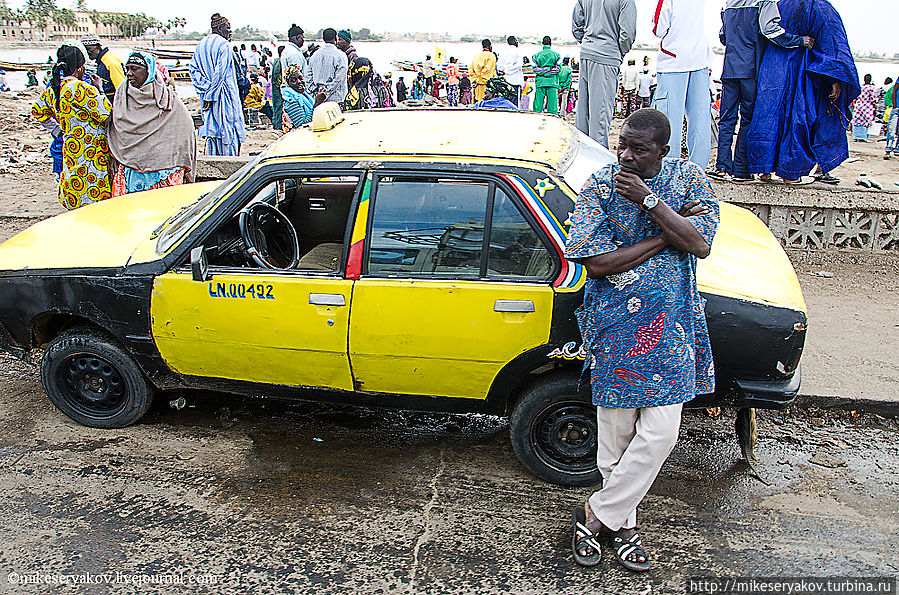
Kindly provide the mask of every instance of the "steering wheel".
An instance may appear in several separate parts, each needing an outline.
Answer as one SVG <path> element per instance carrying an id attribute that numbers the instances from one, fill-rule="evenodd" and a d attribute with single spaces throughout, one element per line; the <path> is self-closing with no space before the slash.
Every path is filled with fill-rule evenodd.
<path id="1" fill-rule="evenodd" d="M 298 265 L 300 252 L 297 233 L 289 219 L 275 207 L 263 202 L 255 202 L 240 211 L 238 218 L 238 226 L 247 254 L 257 266 L 270 269 L 293 269 Z"/>

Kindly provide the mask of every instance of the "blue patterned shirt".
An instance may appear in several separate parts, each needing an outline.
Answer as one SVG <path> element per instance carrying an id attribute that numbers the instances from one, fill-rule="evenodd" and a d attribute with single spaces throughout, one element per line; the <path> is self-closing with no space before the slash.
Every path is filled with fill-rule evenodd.
<path id="1" fill-rule="evenodd" d="M 593 401 L 598 406 L 616 408 L 634 408 L 682 403 L 714 390 L 714 369 L 704 309 L 705 301 L 699 294 L 696 283 L 696 256 L 670 246 L 633 269 L 619 274 L 586 281 L 584 304 L 576 312 L 587 354 L 584 371 L 590 370 Z M 616 163 L 606 166 L 591 177 L 579 196 L 567 241 L 566 258 L 574 260 L 607 253 L 659 234 L 661 230 L 648 213 L 616 192 L 614 177 L 621 167 Z M 689 219 L 710 246 L 719 222 L 719 207 L 709 181 L 697 165 L 680 159 L 665 159 L 659 174 L 646 182 L 647 186 L 674 210 L 678 211 L 689 201 L 699 201 L 708 207 L 708 213 Z"/>

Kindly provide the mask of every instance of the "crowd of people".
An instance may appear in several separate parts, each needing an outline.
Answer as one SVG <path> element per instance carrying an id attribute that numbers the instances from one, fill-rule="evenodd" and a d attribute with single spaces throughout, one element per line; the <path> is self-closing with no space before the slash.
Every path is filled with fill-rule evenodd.
<path id="1" fill-rule="evenodd" d="M 545 112 L 565 116 L 576 111 L 576 127 L 607 147 L 611 120 L 653 105 L 672 123 L 669 144 L 714 177 L 739 182 L 780 176 L 787 183 L 800 183 L 813 167 L 819 181 L 836 183 L 830 171 L 849 155 L 844 131 L 849 127 L 856 142 L 866 142 L 871 124 L 883 115 L 887 134 L 886 158 L 897 152 L 896 84 L 878 90 L 869 74 L 860 85 L 841 19 L 828 0 L 726 0 L 719 41 L 726 46 L 719 93 L 710 77 L 711 44 L 705 35 L 704 0 L 660 0 L 651 20 L 661 48 L 654 66 L 646 56 L 640 67 L 633 58 L 623 62 L 635 39 L 637 13 L 636 0 L 576 0 L 571 31 L 579 46 L 579 59 L 562 58 L 547 35 L 539 52 L 526 56 L 514 35 L 498 51 L 488 38 L 466 68 L 453 56 L 443 65 L 427 55 L 410 79 L 379 74 L 371 60 L 359 54 L 349 30 L 323 29 L 321 43 L 307 43 L 303 29 L 295 24 L 287 29 L 287 42 L 277 47 L 232 44 L 231 23 L 218 12 L 211 17 L 209 34 L 198 43 L 188 68 L 191 82 L 202 103 L 201 152 L 212 155 L 238 155 L 248 129 L 268 127 L 286 131 L 310 123 L 314 107 L 329 100 L 348 110 L 391 107 L 427 96 L 445 100 L 448 106 Z M 103 120 L 103 103 L 96 97 L 97 127 L 110 126 L 115 120 L 115 96 L 126 82 L 126 90 L 137 84 L 126 80 L 125 65 L 92 34 L 82 40 L 85 52 L 97 68 L 81 82 L 97 89 L 110 105 L 110 114 Z M 47 124 L 54 134 L 54 169 L 61 179 L 72 179 L 72 155 L 66 160 L 64 124 Z M 165 66 L 156 64 L 142 86 L 168 82 Z M 66 119 L 47 115 L 61 100 L 36 104 L 35 111 L 46 122 Z M 184 106 L 169 83 L 170 104 Z M 28 86 L 39 86 L 35 72 L 29 72 Z M 98 197 L 105 197 L 105 187 L 93 186 Z M 68 192 L 65 204 L 79 204 Z M 102 133 L 89 135 L 96 142 L 106 137 Z M 74 77 L 67 67 L 63 77 Z M 0 89 L 6 84 L 0 71 Z"/>
<path id="2" fill-rule="evenodd" d="M 141 51 L 131 52 L 125 65 L 94 35 L 87 35 L 81 40 L 85 51 L 73 45 L 62 45 L 58 50 L 45 89 L 32 107 L 32 115 L 54 138 L 50 151 L 53 158 L 53 169 L 59 180 L 58 199 L 68 210 L 116 196 L 193 181 L 196 168 L 196 136 L 191 116 L 176 92 L 165 67 L 158 64 L 152 55 Z M 85 53 L 97 64 L 96 72 L 87 73 Z"/>

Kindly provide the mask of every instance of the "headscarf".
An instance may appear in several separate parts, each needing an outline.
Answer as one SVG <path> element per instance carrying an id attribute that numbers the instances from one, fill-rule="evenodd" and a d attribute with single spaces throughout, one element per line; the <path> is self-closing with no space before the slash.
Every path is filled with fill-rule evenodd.
<path id="1" fill-rule="evenodd" d="M 75 71 L 86 63 L 84 55 L 80 49 L 74 46 L 62 44 L 57 51 L 57 61 L 52 70 L 51 87 L 54 92 L 56 100 L 56 109 L 59 109 L 62 82 L 62 78 L 66 76 L 72 76 Z"/>
<path id="2" fill-rule="evenodd" d="M 135 87 L 127 80 L 117 89 L 113 102 L 113 114 L 108 132 L 109 148 L 115 158 L 126 167 L 141 172 L 159 171 L 179 167 L 186 168 L 185 180 L 194 181 L 196 169 L 196 137 L 193 120 L 173 87 L 166 84 L 163 76 L 157 76 L 156 58 L 148 52 L 131 52 L 127 64 L 146 65 L 148 73 L 147 79 L 141 87 Z"/>
<path id="3" fill-rule="evenodd" d="M 337 32 L 337 36 L 343 39 L 348 42 L 352 42 L 352 36 L 349 30 L 345 29 L 342 29 Z"/>
<path id="4" fill-rule="evenodd" d="M 156 72 L 156 59 L 152 54 L 141 51 L 134 51 L 129 56 L 125 66 L 132 64 L 146 68 L 148 73 L 147 78 L 142 86 L 152 83 L 155 78 Z"/>
<path id="5" fill-rule="evenodd" d="M 304 79 L 303 74 L 302 68 L 297 64 L 291 64 L 283 74 L 283 81 L 285 85 L 289 87 L 289 83 L 290 77 L 293 73 L 297 73 L 299 75 L 300 79 Z"/>
<path id="6" fill-rule="evenodd" d="M 486 84 L 486 90 L 491 92 L 495 97 L 502 97 L 514 103 L 517 101 L 517 95 L 511 85 L 502 77 L 494 77 L 496 78 L 489 79 Z"/>

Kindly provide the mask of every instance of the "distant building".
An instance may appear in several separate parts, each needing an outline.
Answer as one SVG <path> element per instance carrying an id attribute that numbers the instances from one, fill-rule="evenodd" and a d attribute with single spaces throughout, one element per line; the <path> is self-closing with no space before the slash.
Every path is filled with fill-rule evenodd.
<path id="1" fill-rule="evenodd" d="M 104 39 L 111 39 L 123 37 L 121 30 L 116 24 L 103 24 L 101 20 L 117 15 L 127 13 L 75 11 L 75 26 L 63 25 L 51 20 L 44 31 L 30 25 L 28 21 L 17 22 L 0 20 L 0 41 L 16 41 L 47 40 L 58 41 L 80 37 L 88 33 L 93 33 Z M 0 0 L 0 7 L 6 6 L 5 0 Z M 93 22 L 96 17 L 97 23 Z"/>

